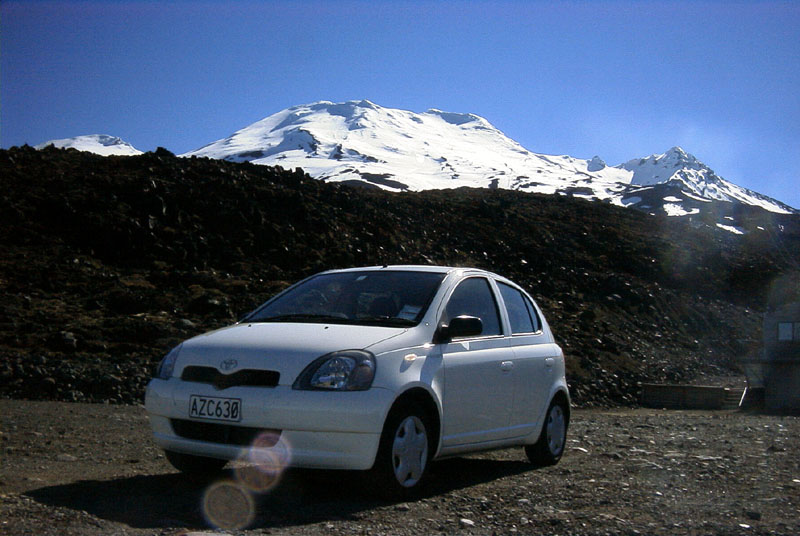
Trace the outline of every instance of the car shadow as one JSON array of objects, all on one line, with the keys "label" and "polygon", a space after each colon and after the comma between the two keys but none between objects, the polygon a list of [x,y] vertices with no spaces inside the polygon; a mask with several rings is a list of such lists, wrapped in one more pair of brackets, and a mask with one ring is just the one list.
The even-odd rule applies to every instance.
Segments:
[{"label": "car shadow", "polygon": [[[30,491],[25,494],[42,504],[84,511],[105,520],[123,523],[134,528],[154,529],[173,528],[196,528],[214,525],[205,511],[204,496],[212,484],[194,481],[178,473],[135,476],[108,480],[86,480],[64,485],[50,486]],[[400,503],[406,500],[380,500],[356,472],[291,470],[286,473],[276,487],[266,493],[252,494],[254,513],[249,528],[276,528],[339,520],[358,521],[363,514],[376,507]],[[413,500],[441,495],[464,488],[530,471],[533,467],[524,461],[456,458],[432,463],[425,487]],[[218,481],[233,481],[233,471],[226,471]]]}]

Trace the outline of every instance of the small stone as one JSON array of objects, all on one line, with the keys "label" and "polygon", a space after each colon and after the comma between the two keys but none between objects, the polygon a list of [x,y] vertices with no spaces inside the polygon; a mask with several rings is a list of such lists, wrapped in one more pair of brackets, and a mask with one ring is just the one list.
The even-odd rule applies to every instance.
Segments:
[{"label": "small stone", "polygon": [[472,520],[465,518],[461,518],[459,521],[460,526],[464,528],[468,528],[475,527],[475,522]]},{"label": "small stone", "polygon": [[75,335],[71,332],[61,332],[62,342],[64,347],[74,349],[77,347],[77,339]]},{"label": "small stone", "polygon": [[181,318],[183,319],[178,320],[177,325],[180,327],[191,329],[195,328],[196,324],[190,320],[185,318]]},{"label": "small stone", "polygon": [[57,461],[66,462],[74,462],[78,460],[75,456],[68,454],[60,454],[56,457]]}]

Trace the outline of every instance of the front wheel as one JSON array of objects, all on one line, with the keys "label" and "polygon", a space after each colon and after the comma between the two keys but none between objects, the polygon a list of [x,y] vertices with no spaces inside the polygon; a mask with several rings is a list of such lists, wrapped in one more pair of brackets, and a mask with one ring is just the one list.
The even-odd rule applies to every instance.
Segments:
[{"label": "front wheel", "polygon": [[370,473],[379,488],[390,496],[398,496],[408,495],[417,490],[426,472],[430,455],[430,421],[425,413],[411,407],[401,406],[390,413],[383,430],[375,463]]},{"label": "front wheel", "polygon": [[530,462],[538,466],[547,466],[556,464],[562,456],[565,448],[567,430],[569,421],[569,415],[566,403],[561,400],[553,400],[548,409],[543,427],[539,438],[535,444],[525,446],[525,452]]}]

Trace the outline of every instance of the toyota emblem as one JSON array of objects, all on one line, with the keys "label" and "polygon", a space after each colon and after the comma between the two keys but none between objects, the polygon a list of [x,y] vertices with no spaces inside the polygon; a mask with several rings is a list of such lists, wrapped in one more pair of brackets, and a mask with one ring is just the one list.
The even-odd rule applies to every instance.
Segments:
[{"label": "toyota emblem", "polygon": [[228,359],[226,360],[221,362],[220,365],[220,369],[223,371],[229,371],[235,369],[238,365],[238,361],[234,359]]}]

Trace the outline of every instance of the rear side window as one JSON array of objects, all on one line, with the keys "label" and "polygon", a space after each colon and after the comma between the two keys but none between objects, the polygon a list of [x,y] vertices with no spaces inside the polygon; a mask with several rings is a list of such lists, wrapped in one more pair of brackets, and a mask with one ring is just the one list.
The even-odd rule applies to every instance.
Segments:
[{"label": "rear side window", "polygon": [[535,307],[529,298],[523,296],[525,302],[528,308],[532,321],[534,325],[534,331],[541,331],[542,327],[542,323],[538,313]]},{"label": "rear side window", "polygon": [[512,334],[531,333],[539,331],[540,327],[538,316],[530,300],[517,289],[502,283],[498,283],[498,287],[505,303],[511,326]]},{"label": "rear side window", "polygon": [[483,326],[482,336],[501,335],[501,330],[497,306],[491,289],[487,280],[483,278],[476,277],[467,279],[459,284],[451,296],[444,314],[444,321],[449,323],[450,319],[464,315],[477,317],[482,320]]}]

